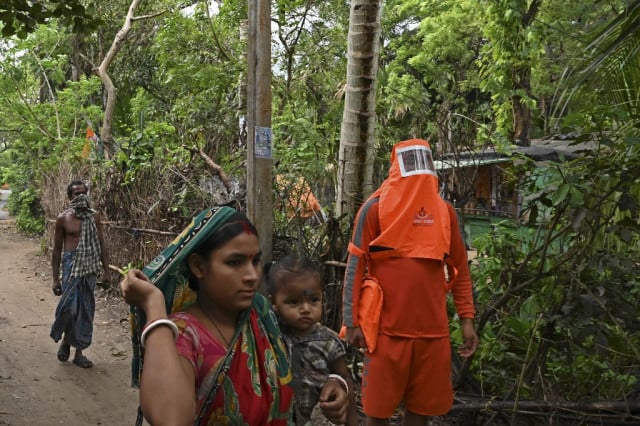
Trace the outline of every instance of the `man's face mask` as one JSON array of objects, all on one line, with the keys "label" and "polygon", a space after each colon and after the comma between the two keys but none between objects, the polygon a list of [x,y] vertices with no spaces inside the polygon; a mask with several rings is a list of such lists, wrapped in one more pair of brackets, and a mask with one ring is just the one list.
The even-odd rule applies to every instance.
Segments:
[{"label": "man's face mask", "polygon": [[399,164],[401,176],[404,177],[415,175],[425,174],[437,176],[434,166],[431,152],[427,147],[419,145],[415,145],[397,149],[396,154]]}]

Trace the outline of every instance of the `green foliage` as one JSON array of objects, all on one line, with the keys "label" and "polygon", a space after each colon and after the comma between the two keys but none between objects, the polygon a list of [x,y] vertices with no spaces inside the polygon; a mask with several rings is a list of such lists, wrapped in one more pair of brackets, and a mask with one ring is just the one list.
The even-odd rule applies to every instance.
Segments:
[{"label": "green foliage", "polygon": [[71,26],[74,31],[88,31],[96,28],[102,22],[94,16],[93,10],[87,10],[80,0],[52,0],[37,2],[33,2],[25,0],[7,0],[0,4],[0,25],[3,37],[9,37],[15,35],[21,38],[26,38],[28,34],[34,31],[37,25],[45,23],[52,18],[59,18],[64,25]]},{"label": "green foliage", "polygon": [[16,217],[16,226],[19,231],[29,235],[39,235],[43,233],[45,225],[43,213],[40,204],[39,194],[34,189],[26,189],[22,191],[13,190],[9,198],[7,205],[7,209],[12,215]]},{"label": "green foliage", "polygon": [[452,144],[459,146],[472,147],[478,128],[489,122],[486,107],[481,106],[484,101],[478,89],[478,71],[475,65],[481,40],[480,22],[473,2],[464,1],[444,2],[414,0],[410,1],[390,1],[385,7],[384,27],[389,39],[388,46],[384,49],[382,73],[379,86],[381,91],[379,95],[380,138],[387,146],[412,134],[429,138],[434,146]]},{"label": "green foliage", "polygon": [[[136,75],[142,85],[131,93],[127,121],[132,124],[120,128],[122,150],[117,161],[123,162],[127,181],[135,178],[137,171],[149,167],[163,167],[168,164],[180,167],[192,158],[184,148],[203,148],[216,162],[230,154],[236,135],[236,86],[241,54],[237,24],[220,19],[209,20],[201,8],[197,8],[195,19],[175,14],[164,20],[162,26],[150,29],[150,36],[143,41],[148,47],[137,56],[142,63]],[[143,75],[139,70],[150,68],[156,72]],[[133,51],[139,52],[141,46],[128,46]]]},{"label": "green foliage", "polygon": [[175,148],[171,149],[171,145],[165,143],[175,137],[175,128],[166,123],[153,122],[145,127],[143,131],[131,131],[129,137],[120,141],[120,150],[117,152],[115,160],[116,164],[120,164],[124,172],[124,183],[127,184],[137,179],[146,175],[146,171],[155,168],[160,164],[167,162],[171,159],[172,161],[177,163],[180,158],[185,159],[185,151],[181,149]]},{"label": "green foliage", "polygon": [[0,87],[4,95],[0,103],[0,129],[4,130],[5,149],[0,155],[0,168],[10,184],[20,195],[12,200],[18,226],[29,233],[43,232],[44,224],[42,208],[38,205],[43,176],[59,167],[60,163],[75,164],[89,161],[82,157],[86,143],[85,139],[86,119],[98,121],[102,115],[101,109],[89,101],[100,92],[100,82],[97,77],[81,78],[77,81],[69,81],[65,79],[68,57],[61,48],[66,39],[51,27],[41,26],[28,39],[16,41],[12,46],[6,46],[0,61]]},{"label": "green foliage", "polygon": [[594,142],[592,149],[575,160],[551,167],[535,163],[522,182],[529,195],[526,201],[529,211],[528,226],[517,228],[499,225],[489,234],[474,241],[479,253],[472,270],[476,287],[476,299],[482,313],[479,322],[483,343],[475,361],[479,379],[489,393],[510,391],[508,397],[540,398],[544,395],[559,394],[568,399],[621,400],[634,389],[640,363],[640,323],[637,318],[637,295],[640,290],[640,265],[635,261],[640,255],[640,225],[638,217],[640,154],[634,137],[602,138]]}]

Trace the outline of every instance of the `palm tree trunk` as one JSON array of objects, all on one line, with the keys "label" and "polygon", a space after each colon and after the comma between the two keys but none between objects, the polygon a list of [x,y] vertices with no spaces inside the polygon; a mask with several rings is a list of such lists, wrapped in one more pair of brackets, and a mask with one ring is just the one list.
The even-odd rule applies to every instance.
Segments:
[{"label": "palm tree trunk", "polygon": [[345,103],[341,130],[338,168],[336,212],[338,217],[346,214],[350,217],[354,217],[358,207],[372,191],[373,161],[374,156],[376,81],[380,43],[380,30],[381,0],[352,0],[350,10],[348,44],[347,80],[345,92]]}]

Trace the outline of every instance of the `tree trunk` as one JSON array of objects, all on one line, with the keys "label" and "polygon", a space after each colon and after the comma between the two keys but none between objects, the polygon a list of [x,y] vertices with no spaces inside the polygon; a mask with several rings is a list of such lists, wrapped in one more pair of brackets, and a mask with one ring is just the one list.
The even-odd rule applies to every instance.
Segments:
[{"label": "tree trunk", "polygon": [[110,48],[105,57],[97,69],[97,73],[101,80],[104,86],[106,97],[103,124],[101,129],[100,136],[105,145],[106,158],[110,158],[110,155],[113,144],[111,131],[116,99],[116,88],[108,73],[108,68],[117,54],[131,27],[135,11],[142,0],[133,0],[130,6],[122,28],[118,31]]},{"label": "tree trunk", "polygon": [[[524,97],[531,99],[531,66],[528,65],[519,67],[516,65],[515,70],[514,89],[524,92],[524,96],[520,95],[516,95],[512,97],[513,109],[513,139],[518,146],[528,147],[531,143],[531,111],[529,107],[523,100]],[[523,31],[529,27],[535,19],[541,5],[541,0],[535,0],[530,3],[526,12],[522,14],[521,23]]]},{"label": "tree trunk", "polygon": [[372,182],[375,135],[374,131],[375,121],[376,81],[380,43],[380,30],[381,0],[352,0],[349,21],[347,78],[344,109],[341,130],[338,168],[336,212],[338,217],[345,214],[353,218],[359,206],[373,190]]},{"label": "tree trunk", "polygon": [[[531,111],[524,101],[522,96],[516,95],[512,97],[513,109],[513,131],[514,129],[513,139],[518,146],[527,147],[531,145]],[[530,69],[526,69],[516,73],[518,74],[516,84],[516,88],[525,92],[528,98],[531,98],[530,77]]]},{"label": "tree trunk", "polygon": [[135,17],[134,14],[142,0],[133,0],[130,6],[122,28],[118,31],[110,48],[96,71],[104,86],[106,96],[104,118],[100,136],[103,141],[105,148],[105,157],[109,159],[113,148],[112,125],[116,102],[116,88],[108,73],[108,68],[114,59],[131,28],[133,21],[147,19],[160,15],[166,11],[164,11],[150,15]]}]

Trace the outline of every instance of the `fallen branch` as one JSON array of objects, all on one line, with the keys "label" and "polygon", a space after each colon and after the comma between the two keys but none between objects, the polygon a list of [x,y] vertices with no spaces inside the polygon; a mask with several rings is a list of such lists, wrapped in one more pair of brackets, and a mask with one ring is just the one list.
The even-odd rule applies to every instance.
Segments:
[{"label": "fallen branch", "polygon": [[203,159],[208,168],[212,170],[216,174],[217,174],[225,187],[228,193],[231,193],[231,187],[229,179],[222,168],[222,167],[216,164],[201,148],[191,147],[183,145],[183,147],[190,152],[197,154]]},{"label": "fallen branch", "polygon": [[597,412],[603,412],[625,414],[636,413],[640,414],[640,401],[598,401],[588,402],[560,401],[556,402],[542,401],[517,401],[483,400],[465,401],[460,398],[456,398],[456,402],[448,414],[478,411],[495,411],[525,409],[535,409],[547,411],[550,410],[562,410],[584,412],[592,413]]},{"label": "fallen branch", "polygon": [[144,233],[160,235],[171,236],[176,236],[180,233],[175,232],[154,230],[152,229],[135,228],[123,226],[106,223],[110,228],[118,229],[129,230],[135,233]]},{"label": "fallen branch", "polygon": [[324,264],[330,266],[342,267],[346,267],[347,265],[348,264],[343,262],[337,261],[325,261]]},{"label": "fallen branch", "polygon": [[[119,225],[116,225],[117,222],[109,221],[102,221],[101,224],[112,228],[117,229],[128,230],[133,232],[153,234],[159,235],[170,236],[176,236],[180,234],[177,232],[167,231],[163,231],[151,229],[137,228]],[[0,220],[0,223],[15,223],[15,220]],[[54,223],[57,221],[54,219],[47,219],[47,223]]]}]

